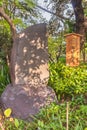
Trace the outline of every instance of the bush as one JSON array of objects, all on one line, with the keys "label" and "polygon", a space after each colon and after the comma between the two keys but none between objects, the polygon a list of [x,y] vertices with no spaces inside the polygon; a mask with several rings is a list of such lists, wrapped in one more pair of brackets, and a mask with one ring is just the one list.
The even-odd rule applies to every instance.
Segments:
[{"label": "bush", "polygon": [[[67,125],[66,114],[67,104],[65,103],[64,103],[60,105],[52,104],[44,109],[41,110],[39,114],[34,117],[33,116],[33,121],[31,122],[26,122],[22,120],[14,119],[11,118],[7,119],[5,118],[3,122],[2,120],[2,124],[5,129],[6,130],[25,130],[23,129],[30,130],[66,130],[66,123]],[[70,102],[68,103],[69,108],[68,115],[69,115],[68,118],[68,122],[69,130],[83,130],[87,129],[87,105],[83,105],[77,106],[77,109],[75,104],[75,106],[71,105],[74,103]]]},{"label": "bush", "polygon": [[1,94],[6,86],[6,85],[10,83],[10,78],[9,69],[7,65],[3,62],[0,62],[0,94]]},{"label": "bush", "polygon": [[[65,98],[66,97],[72,97],[72,101],[69,101],[69,112],[68,110],[69,118],[68,117],[69,124],[69,130],[86,130],[87,128],[87,105],[83,104],[85,103],[83,94],[87,92],[87,75],[86,70],[87,72],[87,67],[86,65],[82,65],[78,67],[74,68],[67,66],[59,62],[60,63],[50,64],[50,74],[49,85],[53,87],[56,92],[57,96],[61,99],[61,97]],[[65,103],[57,104],[52,104],[44,109],[41,110],[39,114],[34,117],[32,122],[29,122],[13,118],[7,118],[0,115],[0,128],[1,126],[7,130],[25,130],[23,129],[30,130],[66,130],[66,122],[67,124],[66,115],[66,107],[67,109],[66,101]],[[0,92],[2,92],[5,87],[8,83],[10,83],[9,73],[9,69],[7,65],[3,63],[1,63],[0,70]]]},{"label": "bush", "polygon": [[[36,117],[33,122],[30,123],[29,126],[30,129],[28,130],[38,130],[36,129],[41,130],[66,130],[66,122],[67,124],[66,115],[66,111],[67,107],[66,103],[62,103],[64,104],[58,105],[52,104],[48,107],[40,111],[40,112]],[[69,105],[69,109],[68,113],[69,115],[68,119],[69,125],[68,123],[69,129],[70,130],[84,130],[85,127],[86,129],[87,119],[87,106],[83,105],[79,106],[77,110],[75,106],[72,107],[72,103],[70,101]],[[82,112],[82,117],[81,115]]]},{"label": "bush", "polygon": [[84,65],[77,67],[73,67],[75,68],[67,66],[59,62],[58,63],[52,64],[50,64],[50,74],[49,83],[48,83],[55,91],[59,99],[63,98],[72,97],[76,95],[78,95],[83,94],[87,92],[87,66],[85,65]]}]

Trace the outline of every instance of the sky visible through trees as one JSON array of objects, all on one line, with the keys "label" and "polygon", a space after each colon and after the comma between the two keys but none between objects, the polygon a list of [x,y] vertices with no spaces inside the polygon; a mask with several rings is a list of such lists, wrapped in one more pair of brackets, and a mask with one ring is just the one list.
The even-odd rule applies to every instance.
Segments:
[{"label": "sky visible through trees", "polygon": [[[41,9],[40,10],[40,11],[43,17],[46,18],[47,21],[49,21],[51,17],[51,14]],[[38,5],[42,6],[42,7],[46,8],[46,7],[49,2],[48,0],[46,2],[39,0],[38,1]]]},{"label": "sky visible through trees", "polygon": [[[52,3],[51,5],[50,0],[42,0],[44,1],[38,0],[38,5],[39,5],[45,9],[50,11],[51,9],[52,7]],[[47,12],[44,10],[40,9],[40,11],[43,17],[48,21],[49,21],[52,15],[51,13]],[[73,10],[72,6],[69,2],[69,8],[67,9]],[[67,17],[66,13],[67,11],[66,9],[64,13],[65,17]],[[51,11],[51,12],[55,12],[53,11]]]}]

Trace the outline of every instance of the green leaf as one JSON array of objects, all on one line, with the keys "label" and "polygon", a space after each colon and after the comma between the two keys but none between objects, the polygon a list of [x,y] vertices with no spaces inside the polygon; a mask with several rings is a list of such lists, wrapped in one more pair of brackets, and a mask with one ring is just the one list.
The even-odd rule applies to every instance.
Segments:
[{"label": "green leaf", "polygon": [[86,128],[83,130],[87,130],[87,126]]},{"label": "green leaf", "polygon": [[5,117],[10,117],[11,113],[12,113],[12,109],[10,108],[9,108],[5,110],[4,113]]},{"label": "green leaf", "polygon": [[17,128],[19,127],[19,123],[18,119],[15,119],[14,123]]},{"label": "green leaf", "polygon": [[44,124],[43,121],[38,120],[38,126],[43,128]]},{"label": "green leaf", "polygon": [[33,8],[35,5],[36,4],[32,1],[34,0],[25,0],[25,1],[30,8]]},{"label": "green leaf", "polygon": [[0,8],[3,4],[3,1],[0,1]]}]

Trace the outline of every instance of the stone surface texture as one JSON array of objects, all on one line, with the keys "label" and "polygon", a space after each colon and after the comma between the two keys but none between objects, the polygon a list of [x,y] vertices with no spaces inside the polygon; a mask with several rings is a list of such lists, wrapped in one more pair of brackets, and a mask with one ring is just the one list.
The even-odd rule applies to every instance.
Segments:
[{"label": "stone surface texture", "polygon": [[48,64],[48,50],[47,39],[46,24],[37,24],[39,25],[34,25],[29,27],[19,34],[15,40],[14,44],[13,45],[12,55],[11,62],[11,73],[12,83],[15,84],[39,84],[43,82],[47,82],[49,77]]},{"label": "stone surface texture", "polygon": [[15,117],[22,119],[30,119],[31,117],[31,115],[33,115],[37,114],[40,110],[42,108],[46,106],[50,105],[51,102],[56,101],[56,97],[54,91],[49,87],[44,86],[46,85],[36,86],[37,87],[30,85],[19,85],[11,86],[11,84],[10,84],[5,88],[7,89],[3,92],[2,96],[3,102],[5,108],[11,108],[12,110],[12,116]]}]

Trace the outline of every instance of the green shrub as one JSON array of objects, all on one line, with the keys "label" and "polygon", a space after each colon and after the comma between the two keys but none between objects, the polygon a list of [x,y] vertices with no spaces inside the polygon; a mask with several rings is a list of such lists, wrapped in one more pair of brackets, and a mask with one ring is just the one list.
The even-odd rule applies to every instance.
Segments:
[{"label": "green shrub", "polygon": [[[24,130],[29,130],[28,126],[28,123],[22,120],[16,119],[17,118],[12,119],[14,118],[10,118],[8,119],[4,119],[2,122],[2,127],[6,129],[4,130],[23,130],[26,129]],[[0,130],[2,130],[1,128]],[[27,128],[28,128],[28,129],[27,129]]]},{"label": "green shrub", "polygon": [[[31,117],[33,118],[33,121],[30,122],[17,119],[5,118],[4,119],[2,122],[2,124],[5,129],[6,130],[66,130],[67,119],[66,118],[67,103],[57,104],[52,103],[51,105],[47,107],[42,109],[35,117]],[[77,106],[76,102],[73,106],[73,102],[68,102],[68,124],[69,130],[86,130],[87,126],[87,105],[82,105],[78,104]]]},{"label": "green shrub", "polygon": [[[66,130],[66,122],[67,124],[66,115],[66,103],[62,103],[64,104],[58,105],[52,104],[48,107],[40,111],[40,112],[36,117],[33,122],[30,123],[29,126],[30,129],[28,130],[38,130],[36,129],[41,130]],[[69,114],[68,121],[69,130],[84,130],[85,127],[86,129],[87,123],[87,106],[83,105],[76,108],[76,106],[73,106],[72,108],[72,104],[70,101],[69,105],[69,109],[68,114]]]},{"label": "green shrub", "polygon": [[6,64],[1,62],[0,65],[0,94],[1,94],[6,86],[6,85],[10,83],[10,79],[9,70],[8,66]]},{"label": "green shrub", "polygon": [[[50,61],[55,62],[59,61],[59,57],[61,59],[63,56],[64,54],[65,56],[65,46],[64,37],[62,37],[61,35],[57,37],[51,37],[51,35],[48,39],[48,47],[49,57]],[[65,58],[63,58],[64,60],[65,62]],[[61,55],[61,58],[60,57]]]},{"label": "green shrub", "polygon": [[83,94],[87,92],[87,66],[85,65],[84,65],[77,67],[70,67],[63,64],[59,62],[60,63],[50,64],[50,74],[49,83],[48,83],[55,91],[59,99],[65,97],[63,98],[68,97],[74,97],[72,96]]}]

